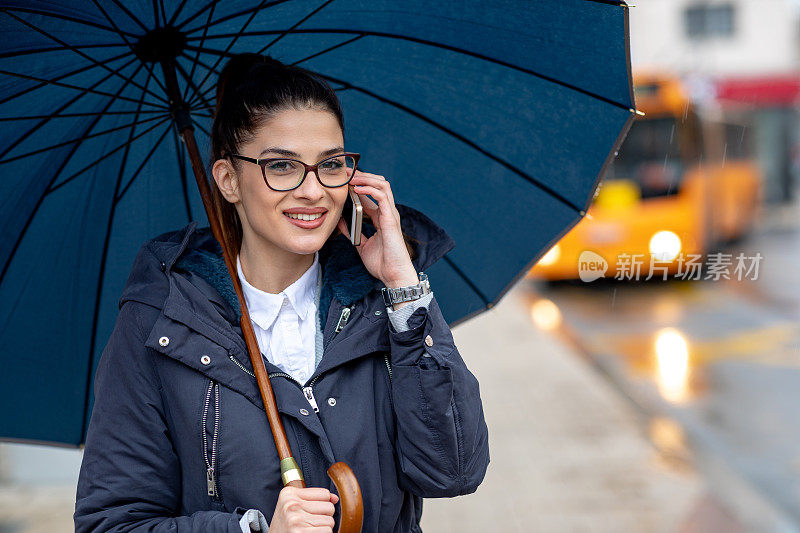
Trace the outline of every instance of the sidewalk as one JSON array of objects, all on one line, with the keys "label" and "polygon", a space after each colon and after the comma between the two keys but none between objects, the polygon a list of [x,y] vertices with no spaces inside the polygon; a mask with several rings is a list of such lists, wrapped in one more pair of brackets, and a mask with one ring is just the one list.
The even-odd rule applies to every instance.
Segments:
[{"label": "sidewalk", "polygon": [[481,384],[481,396],[489,429],[491,462],[485,480],[476,493],[452,499],[425,499],[422,526],[425,533],[513,532],[676,532],[687,526],[686,519],[703,499],[705,485],[692,470],[668,468],[642,433],[632,406],[609,383],[568,347],[534,327],[519,285],[506,296],[497,307],[453,329],[454,337],[461,354]]}]

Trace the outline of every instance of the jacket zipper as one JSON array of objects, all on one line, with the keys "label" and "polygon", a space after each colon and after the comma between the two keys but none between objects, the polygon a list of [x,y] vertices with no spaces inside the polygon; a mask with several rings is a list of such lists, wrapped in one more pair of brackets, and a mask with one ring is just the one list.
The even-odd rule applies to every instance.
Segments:
[{"label": "jacket zipper", "polygon": [[[219,385],[212,380],[210,380],[204,407],[202,423],[203,449],[204,458],[207,468],[207,493],[215,500],[219,500],[219,490],[215,468],[216,467],[217,445],[219,430],[219,421],[220,417],[219,406]],[[212,391],[213,389],[215,400],[215,420],[214,431],[212,441],[212,451],[210,461],[208,456],[207,443],[206,422]]]},{"label": "jacket zipper", "polygon": [[390,385],[389,395],[390,405],[393,412],[394,412],[392,386],[392,373],[390,361],[388,352],[384,352],[384,359],[385,363],[388,373]]},{"label": "jacket zipper", "polygon": [[256,377],[255,374],[248,369],[236,359],[232,352],[229,352],[229,358],[241,369],[248,374],[254,378]]},{"label": "jacket zipper", "polygon": [[288,379],[292,382],[298,385],[299,388],[303,391],[304,395],[312,408],[317,413],[319,412],[319,408],[313,393],[313,385],[323,374],[318,375],[309,382],[305,386],[298,381],[292,376],[283,372],[274,372],[268,374],[268,378],[277,377],[284,377]]},{"label": "jacket zipper", "polygon": [[457,474],[461,476],[463,459],[462,456],[462,436],[460,420],[460,415],[459,415],[454,396],[451,399],[451,403],[456,433],[457,455]]}]

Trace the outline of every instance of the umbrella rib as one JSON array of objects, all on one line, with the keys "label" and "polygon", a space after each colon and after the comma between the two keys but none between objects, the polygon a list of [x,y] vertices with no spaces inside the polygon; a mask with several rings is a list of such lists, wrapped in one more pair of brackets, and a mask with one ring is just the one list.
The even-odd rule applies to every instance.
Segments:
[{"label": "umbrella rib", "polygon": [[[199,16],[205,11],[211,7],[216,5],[221,0],[213,0],[207,4],[201,9],[197,11],[182,22],[174,26],[179,29],[193,20]],[[175,20],[171,20],[169,25],[173,25],[174,21]]]},{"label": "umbrella rib", "polygon": [[[185,5],[187,0],[181,0],[181,2],[173,13],[166,25],[168,26],[172,26]],[[215,0],[214,4],[215,2],[219,0]]]},{"label": "umbrella rib", "polygon": [[334,0],[328,0],[309,13],[286,30],[282,31],[278,36],[266,45],[260,49],[257,53],[262,54],[268,49],[272,47],[276,42],[283,38],[292,30],[296,28],[301,24],[306,21],[321,10],[331,3]]},{"label": "umbrella rib", "polygon": [[68,145],[74,143],[78,143],[85,140],[107,134],[127,128],[153,121],[163,117],[156,116],[145,119],[120,126],[113,127],[113,128],[88,135],[65,141],[43,148],[5,159],[0,159],[0,165],[26,158],[41,153]]},{"label": "umbrella rib", "polygon": [[187,223],[193,220],[191,211],[191,207],[188,195],[187,178],[185,165],[183,145],[180,141],[177,129],[172,130],[176,134],[172,137],[175,143],[175,151],[177,159],[179,172],[187,217]]},{"label": "umbrella rib", "polygon": [[[26,116],[0,117],[0,122],[19,121],[23,120],[44,119],[71,118],[84,117],[102,115],[125,115],[136,114],[136,111],[108,111],[104,112],[69,113],[53,115],[34,115]],[[144,110],[140,113],[157,113],[164,114],[164,111],[158,110]]]},{"label": "umbrella rib", "polygon": [[400,103],[389,99],[366,89],[343,81],[324,74],[318,73],[322,77],[334,81],[398,109],[418,119],[423,121],[467,145],[474,150],[482,154],[516,174],[547,193],[575,211],[582,212],[581,208],[550,187],[530,176],[509,162],[481,147],[471,140],[439,123],[431,118]]},{"label": "umbrella rib", "polygon": [[[189,80],[193,79],[196,68],[199,61],[200,51],[198,50],[192,63],[191,69],[188,78]],[[214,13],[216,4],[212,4],[207,19],[207,23],[209,23]],[[183,99],[185,103],[188,98],[189,87],[187,84],[187,87],[183,94]],[[202,47],[204,40],[205,36],[207,33],[207,27],[203,30],[203,34],[201,37],[200,46]],[[186,57],[190,57],[187,54]]]},{"label": "umbrella rib", "polygon": [[117,0],[112,0],[121,10],[127,14],[129,18],[139,26],[145,33],[149,32],[149,28],[143,24],[141,20],[137,17],[126,7],[122,3]]},{"label": "umbrella rib", "polygon": [[[265,5],[262,1],[258,6],[225,16],[213,22],[209,26],[218,24],[234,18],[237,18],[249,14],[256,14],[260,9],[267,8],[289,1],[290,0],[273,0]],[[186,34],[192,33],[202,28],[200,26],[189,30],[184,30]],[[183,27],[189,20],[187,20],[178,25],[178,29],[182,29]]]},{"label": "umbrella rib", "polygon": [[[364,35],[362,34],[342,42],[329,47],[290,64],[295,65],[299,63],[324,54],[329,52],[335,49],[351,43],[364,37]],[[195,107],[198,98],[202,98],[204,96],[208,99],[208,93],[215,89],[215,85],[204,90],[200,90],[194,95],[189,103],[190,107]],[[212,71],[212,68],[199,59],[199,52],[205,49],[190,46],[186,46],[186,50],[198,50],[196,62],[206,68],[207,70]],[[212,108],[217,106],[208,106]]]},{"label": "umbrella rib", "polygon": [[[95,298],[87,370],[87,384],[91,382],[93,375],[95,345],[96,341],[102,290],[106,265],[111,232],[117,205],[115,200],[111,205],[106,228],[98,275],[97,289],[95,293]],[[117,194],[124,172],[126,162],[130,151],[131,139],[135,129],[135,125],[130,131],[124,154],[122,155],[118,175],[115,183],[114,196]],[[85,392],[81,436],[86,432],[88,408],[90,399],[89,391],[90,387],[86,386]],[[144,97],[144,92],[137,107],[137,112],[141,110]],[[151,72],[144,83],[146,88],[153,77]]]},{"label": "umbrella rib", "polygon": [[[199,94],[199,90],[193,81],[191,77],[180,64],[176,61],[175,63],[176,69],[181,75],[185,80],[187,84],[187,89],[190,88]],[[201,95],[200,97],[204,104],[210,107],[212,105],[205,97]],[[209,109],[208,113],[211,118],[213,118],[213,112]],[[182,54],[190,60],[192,59],[189,56]]]},{"label": "umbrella rib", "polygon": [[[46,192],[48,195],[75,179],[92,167],[95,166],[112,155],[125,146],[125,144],[122,144],[111,150],[105,153],[93,162],[74,173],[72,175],[65,179],[57,185],[50,187]],[[133,138],[134,141],[143,136],[159,126],[170,120],[171,117],[164,117],[162,120],[151,126]]]},{"label": "umbrella rib", "polygon": [[203,127],[199,122],[192,117],[192,121],[194,125],[210,139],[211,137],[210,132]]},{"label": "umbrella rib", "polygon": [[145,157],[142,162],[134,173],[132,177],[126,185],[115,198],[114,203],[119,203],[140,173],[149,159],[160,145],[172,127],[172,125],[168,124],[164,131]]},{"label": "umbrella rib", "polygon": [[[35,26],[11,13],[7,13],[11,16],[34,30],[71,50],[100,67],[113,73],[114,71],[101,62],[82,52],[76,49],[67,43],[43,30]],[[168,101],[159,95],[155,93],[148,91],[148,94],[168,104]],[[132,81],[131,81],[131,85],[141,89],[144,87]],[[115,74],[123,79],[126,79],[121,75],[115,72]]]},{"label": "umbrella rib", "polygon": [[[15,94],[0,100],[0,104],[2,104],[42,87],[51,82],[51,80],[44,81],[35,86],[27,88]],[[95,67],[91,65],[89,66],[85,66],[73,71],[58,76],[52,79],[54,81],[69,77]],[[134,62],[137,58],[133,58],[116,70],[120,71]],[[129,54],[126,52],[108,60],[107,62],[115,61]],[[108,79],[110,75],[105,78]]]},{"label": "umbrella rib", "polygon": [[[7,147],[0,154],[0,159],[1,159],[22,142],[22,141],[44,125],[48,120],[43,120],[35,125]],[[91,88],[82,90],[81,93],[76,95],[70,100],[57,109],[54,114],[55,115],[77,101],[88,93],[92,89]],[[103,83],[112,76],[107,74],[104,78],[96,82],[93,86],[97,86]],[[134,74],[138,73],[141,67],[137,67]],[[107,109],[114,100],[112,99],[106,109]],[[132,59],[129,63],[133,63]]]},{"label": "umbrella rib", "polygon": [[355,41],[362,39],[366,35],[362,34],[332,46],[306,57],[292,63],[290,64],[295,65],[304,62],[334,50],[340,47],[350,44]]},{"label": "umbrella rib", "polygon": [[486,296],[472,281],[449,257],[448,255],[444,255],[443,258],[444,260],[457,274],[476,294],[481,300],[484,305],[490,304],[490,300]]},{"label": "umbrella rib", "polygon": [[[98,0],[92,0],[93,3],[106,19],[119,34],[134,55],[136,53],[133,45],[124,34],[123,35],[120,29],[100,4]],[[153,79],[166,94],[167,92],[166,88],[155,75],[153,71],[153,67],[146,61],[142,61],[149,73],[148,80]]]},{"label": "umbrella rib", "polygon": [[[24,237],[44,199],[53,190],[51,187],[53,182],[58,178],[77,150],[79,146],[76,142],[67,154],[49,181],[45,194],[41,194],[37,200],[36,204],[31,211],[6,259],[0,274],[0,285],[2,283],[14,256]],[[101,116],[98,115],[84,130],[84,134],[88,134],[100,120]],[[106,103],[106,110],[113,104],[113,100]],[[136,74],[141,69],[141,65],[137,67]]]},{"label": "umbrella rib", "polygon": [[[60,46],[55,46],[51,47],[25,50],[21,50],[10,52],[0,53],[0,59],[23,56],[56,51],[64,51],[64,47]],[[101,43],[99,44],[88,44],[72,45],[76,48],[100,48],[123,47],[126,45],[119,43]]]},{"label": "umbrella rib", "polygon": [[[629,106],[571,84],[526,68],[520,67],[507,62],[454,46],[418,38],[385,32],[378,32],[361,30],[362,35],[403,40],[460,53],[530,75],[575,91],[627,110],[631,110]],[[235,34],[225,34],[208,36],[208,39],[239,37],[264,36],[289,30],[264,30]],[[292,30],[288,33],[319,33],[323,34],[334,33],[355,33],[355,30],[335,29],[310,29],[306,28]],[[213,49],[203,48],[202,51],[212,54],[224,55],[228,54]],[[188,41],[197,40],[190,37]]]},{"label": "umbrella rib", "polygon": [[[88,93],[109,97],[113,99],[130,101],[136,103],[136,99],[116,94],[78,86],[44,78],[41,78],[25,74],[8,71],[4,70],[0,70],[0,74],[2,74],[40,82],[44,84],[50,84],[75,90],[80,91],[81,95]],[[167,110],[166,107],[159,104],[148,102],[144,104]],[[110,75],[102,80],[104,81],[108,79],[112,76]]]},{"label": "umbrella rib", "polygon": [[[234,36],[227,46],[224,52],[226,54],[228,53],[238,39],[238,35],[245,31],[246,27],[251,23],[258,11],[254,11],[241,28],[240,32]],[[202,87],[208,79],[208,78],[215,70],[219,64],[223,56],[220,56],[212,67],[199,84],[197,84],[198,87]],[[262,0],[259,4],[259,9],[263,7],[269,7],[264,5],[267,0]]]},{"label": "umbrella rib", "polygon": [[[52,13],[47,11],[29,8],[17,7],[2,7],[0,10],[6,12],[11,11],[15,11],[49,17],[57,19],[76,23],[93,27],[107,31],[113,34],[116,33],[113,29],[91,21],[68,16],[67,15]],[[125,32],[127,35],[137,37],[129,32]]]}]

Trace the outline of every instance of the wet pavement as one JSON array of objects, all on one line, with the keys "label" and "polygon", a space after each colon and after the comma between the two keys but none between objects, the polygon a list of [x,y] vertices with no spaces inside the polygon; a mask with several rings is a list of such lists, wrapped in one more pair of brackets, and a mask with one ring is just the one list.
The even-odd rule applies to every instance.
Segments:
[{"label": "wet pavement", "polygon": [[747,531],[800,531],[800,340],[800,209],[786,207],[768,212],[763,224],[750,237],[727,246],[722,252],[751,256],[759,253],[763,257],[757,279],[683,280],[636,282],[604,281],[588,283],[529,283],[529,303],[539,321],[577,349],[647,416],[674,424],[674,435],[667,435],[667,442],[681,442],[689,448],[695,466],[711,484],[713,495]]}]

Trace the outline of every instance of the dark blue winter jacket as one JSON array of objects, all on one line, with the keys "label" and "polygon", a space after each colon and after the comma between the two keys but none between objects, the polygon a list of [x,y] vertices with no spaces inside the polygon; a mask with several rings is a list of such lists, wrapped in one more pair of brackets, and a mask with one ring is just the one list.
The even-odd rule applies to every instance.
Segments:
[{"label": "dark blue winter jacket", "polygon": [[[270,522],[282,487],[279,460],[239,324],[239,306],[218,244],[209,231],[192,224],[149,241],[141,247],[120,300],[119,316],[95,374],[95,400],[78,481],[74,519],[77,531],[115,531],[240,532],[239,520],[246,509],[257,508]],[[418,532],[423,498],[450,497],[474,492],[482,481],[489,462],[487,436],[478,383],[461,358],[435,298],[410,316],[408,331],[398,332],[389,323],[380,292],[381,283],[368,273],[354,248],[340,235],[326,243],[319,254],[323,282],[318,313],[323,332],[323,357],[309,381],[320,412],[313,411],[299,383],[265,360],[290,445],[308,486],[336,489],[325,472],[332,463],[343,460],[352,468],[359,482],[364,502],[364,532]],[[454,246],[453,240],[424,214],[398,204],[403,231],[414,239],[416,270],[424,271]],[[212,485],[207,477],[208,465],[214,462],[216,475]]]}]

